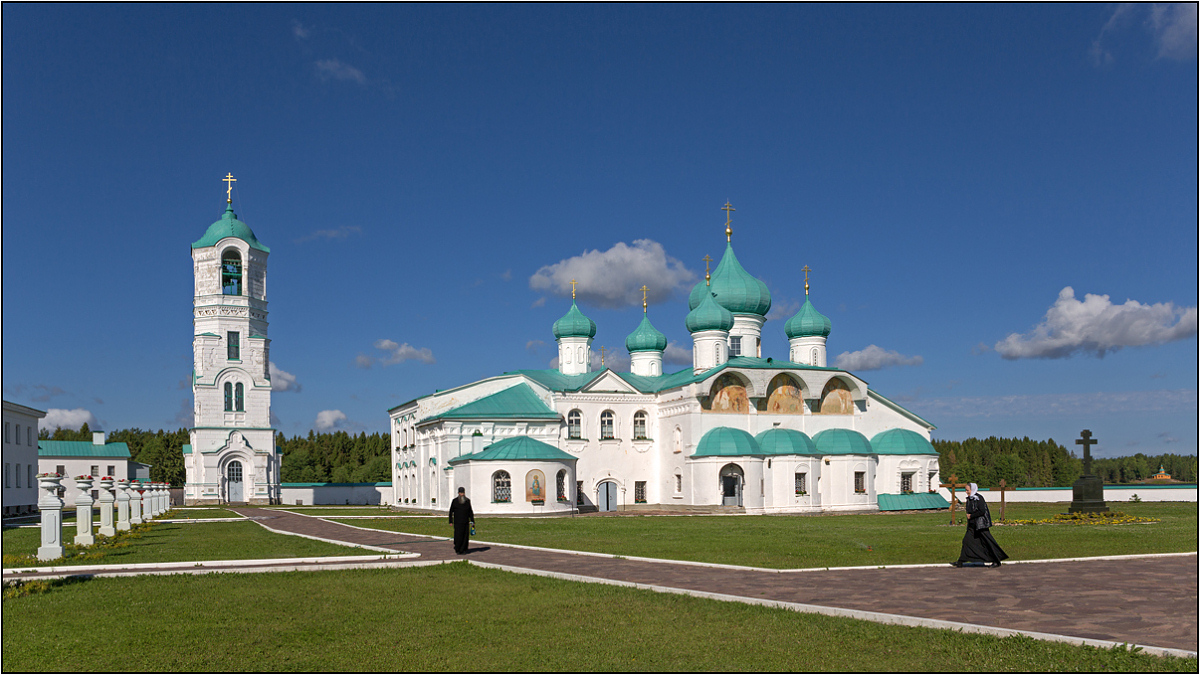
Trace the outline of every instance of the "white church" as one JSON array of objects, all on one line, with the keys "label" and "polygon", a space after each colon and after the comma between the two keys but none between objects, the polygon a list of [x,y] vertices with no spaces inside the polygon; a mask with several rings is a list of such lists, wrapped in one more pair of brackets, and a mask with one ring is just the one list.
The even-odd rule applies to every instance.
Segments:
[{"label": "white church", "polygon": [[[693,366],[672,374],[662,371],[667,340],[646,317],[626,341],[632,372],[591,369],[591,345],[598,328],[575,304],[551,327],[559,349],[558,369],[514,371],[412,400],[389,410],[393,452],[393,485],[396,505],[419,509],[443,509],[462,486],[479,514],[565,514],[584,509],[723,507],[747,514],[945,507],[947,502],[937,494],[939,457],[928,439],[935,426],[871,389],[866,381],[845,370],[827,366],[827,342],[832,323],[810,301],[806,275],[804,306],[782,326],[791,346],[786,359],[761,356],[761,335],[772,300],[766,285],[743,269],[734,253],[727,218],[727,246],[718,266],[691,290],[685,323],[693,339]],[[217,405],[225,372],[205,375]],[[240,246],[239,251],[255,256],[254,246]],[[223,442],[214,436],[207,448]]]}]

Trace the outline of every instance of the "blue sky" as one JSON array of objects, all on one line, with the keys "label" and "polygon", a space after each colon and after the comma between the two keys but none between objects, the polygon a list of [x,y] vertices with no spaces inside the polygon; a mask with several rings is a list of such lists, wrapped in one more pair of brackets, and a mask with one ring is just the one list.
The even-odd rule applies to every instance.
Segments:
[{"label": "blue sky", "polygon": [[192,272],[189,247],[224,210],[226,172],[235,175],[234,208],[271,250],[268,277],[277,427],[288,436],[314,429],[385,430],[388,408],[415,397],[514,369],[545,368],[556,355],[550,325],[569,308],[569,278],[580,278],[580,308],[600,326],[595,343],[627,365],[624,340],[641,319],[639,286],[651,286],[650,319],[677,347],[690,351],[685,294],[724,247],[724,202],[733,203],[733,245],[743,266],[768,284],[775,304],[764,330],[764,356],[787,356],[783,324],[803,300],[803,265],[810,266],[813,304],[832,319],[829,356],[937,425],[935,439],[1006,434],[1070,442],[1086,426],[1098,437],[1097,455],[1197,451],[1197,58],[1195,5],[754,5],[451,6],[288,4],[61,5],[6,4],[3,8],[3,397],[48,411],[55,422],[158,429],[189,424]]}]

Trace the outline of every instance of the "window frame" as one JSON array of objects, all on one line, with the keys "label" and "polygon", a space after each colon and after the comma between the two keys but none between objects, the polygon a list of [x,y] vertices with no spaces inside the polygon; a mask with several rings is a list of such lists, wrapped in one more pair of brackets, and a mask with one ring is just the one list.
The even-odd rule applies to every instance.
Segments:
[{"label": "window frame", "polygon": [[572,409],[567,416],[567,436],[568,440],[582,440],[582,412],[578,409]]},{"label": "window frame", "polygon": [[243,383],[237,382],[234,387],[234,400],[235,412],[245,412],[245,392]]},{"label": "window frame", "polygon": [[[512,503],[512,481],[511,476],[506,470],[498,470],[492,474],[492,493],[493,503]],[[501,491],[507,491],[507,496],[501,497]],[[503,480],[507,484],[502,484]]]},{"label": "window frame", "polygon": [[807,472],[796,471],[795,474],[795,496],[807,496]]},{"label": "window frame", "polygon": [[634,481],[634,504],[640,503],[643,504],[647,503],[646,492],[646,481]]},{"label": "window frame", "polygon": [[600,440],[616,440],[615,431],[615,413],[611,410],[606,410],[600,413]]},{"label": "window frame", "polygon": [[864,494],[867,492],[866,487],[866,471],[856,471],[854,474],[854,490],[855,494]]},{"label": "window frame", "polygon": [[227,331],[227,361],[233,361],[240,362],[240,332],[236,331]]},{"label": "window frame", "polygon": [[560,469],[556,475],[556,497],[558,502],[564,503],[569,502],[569,498],[566,487],[567,471],[564,469]]},{"label": "window frame", "polygon": [[228,381],[224,383],[224,412],[234,412],[233,407],[233,383]]},{"label": "window frame", "polygon": [[[230,248],[223,251],[219,265],[222,295],[237,296],[245,295],[244,272],[245,267],[241,252],[235,248]],[[230,262],[234,265],[234,270],[226,269]],[[228,291],[231,287],[226,281],[233,281],[232,292]]]},{"label": "window frame", "polygon": [[[647,429],[648,427],[648,414],[643,410],[638,410],[633,417],[633,434],[634,440],[649,440]],[[640,425],[640,434],[639,432]]]}]

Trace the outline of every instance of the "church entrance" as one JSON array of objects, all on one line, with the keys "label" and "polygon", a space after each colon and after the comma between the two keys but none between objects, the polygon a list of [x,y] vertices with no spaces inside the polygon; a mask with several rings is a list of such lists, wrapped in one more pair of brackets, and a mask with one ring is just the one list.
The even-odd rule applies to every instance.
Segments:
[{"label": "church entrance", "polygon": [[728,464],[720,471],[720,481],[723,506],[742,506],[742,488],[744,481],[744,477],[742,469],[737,464]]},{"label": "church entrance", "polygon": [[243,480],[243,468],[241,462],[234,460],[228,465],[227,472],[227,501],[231,503],[244,501]]},{"label": "church entrance", "polygon": [[602,512],[611,511],[615,511],[618,505],[617,486],[616,482],[607,481],[600,484],[598,488],[598,495],[597,500],[598,510]]}]

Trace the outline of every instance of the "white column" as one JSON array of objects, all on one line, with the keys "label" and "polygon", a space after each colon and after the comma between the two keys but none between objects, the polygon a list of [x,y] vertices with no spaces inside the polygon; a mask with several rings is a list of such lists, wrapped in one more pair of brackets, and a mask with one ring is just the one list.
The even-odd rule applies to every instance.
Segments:
[{"label": "white column", "polygon": [[41,523],[41,545],[37,552],[38,561],[45,561],[61,558],[64,552],[62,544],[62,514],[63,500],[57,495],[60,484],[61,478],[57,473],[38,475],[39,486],[42,491],[38,501]]},{"label": "white column", "polygon": [[116,484],[117,521],[116,526],[116,530],[129,530],[131,526],[130,520],[131,500],[129,494],[129,481],[125,479],[119,479]]},{"label": "white column", "polygon": [[101,535],[110,537],[115,535],[113,506],[116,500],[112,492],[114,484],[114,480],[110,477],[103,477],[99,484],[100,488],[99,503],[100,519],[101,523],[98,532]]},{"label": "white column", "polygon": [[130,481],[130,487],[128,491],[130,508],[130,516],[129,520],[130,524],[142,524],[144,521],[142,517],[142,505],[141,496],[139,492],[140,485],[138,481]]},{"label": "white column", "polygon": [[92,533],[93,523],[93,512],[92,507],[94,503],[90,493],[93,482],[92,477],[76,477],[74,482],[79,493],[75,500],[76,512],[76,527],[77,533],[74,539],[75,544],[89,546],[96,542]]},{"label": "white column", "polygon": [[721,330],[704,330],[693,333],[694,349],[693,355],[694,361],[694,373],[698,374],[725,363],[728,361],[728,332]]}]

